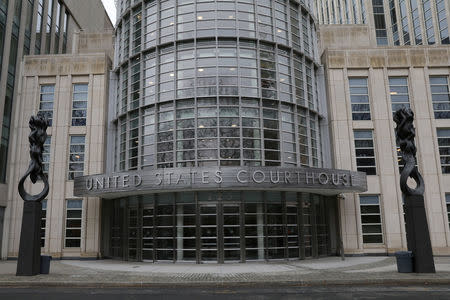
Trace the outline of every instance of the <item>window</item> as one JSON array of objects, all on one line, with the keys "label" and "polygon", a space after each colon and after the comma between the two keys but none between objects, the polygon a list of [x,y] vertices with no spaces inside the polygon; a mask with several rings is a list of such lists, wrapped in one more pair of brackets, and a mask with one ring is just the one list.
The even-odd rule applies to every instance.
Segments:
[{"label": "window", "polygon": [[[23,2],[25,6],[25,13],[26,17],[25,18],[26,21],[25,25],[24,42],[24,47],[23,54],[26,55],[30,55],[31,36],[33,16],[33,12],[34,0],[28,0]],[[0,63],[1,65],[1,61],[0,59]]]},{"label": "window", "polygon": [[383,4],[383,0],[372,0],[372,3],[374,15],[375,28],[376,32],[377,45],[386,45],[388,44],[387,37],[386,26],[384,12]]},{"label": "window", "polygon": [[70,136],[70,148],[69,163],[68,180],[72,180],[76,177],[83,175],[84,166],[85,140],[85,136]]},{"label": "window", "polygon": [[374,149],[373,140],[373,134],[372,130],[354,130],[354,137],[356,156],[356,162],[358,171],[366,172],[367,175],[376,175],[376,166]]},{"label": "window", "polygon": [[364,0],[360,0],[361,11],[362,23],[365,24],[367,23],[366,18],[366,10],[364,2],[365,2]]},{"label": "window", "polygon": [[53,53],[57,54],[59,51],[60,32],[61,10],[61,4],[59,0],[57,3],[56,9],[56,13],[55,32],[55,36],[54,49]]},{"label": "window", "polygon": [[44,175],[48,177],[49,172],[50,156],[50,150],[51,140],[51,136],[48,136],[44,143],[43,160],[42,166]]},{"label": "window", "polygon": [[450,172],[450,129],[437,129],[437,134],[439,150],[440,157],[441,169],[443,174],[449,174]]},{"label": "window", "polygon": [[406,4],[406,0],[400,0],[399,4],[400,6],[401,23],[402,27],[403,35],[403,41],[404,45],[410,45],[410,39],[408,23],[408,14]]},{"label": "window", "polygon": [[42,33],[42,25],[44,0],[39,0],[38,5],[37,15],[36,30],[35,52],[35,54],[40,54],[41,47]]},{"label": "window", "polygon": [[406,108],[410,108],[408,90],[408,81],[407,77],[389,77],[390,96],[391,98],[392,112],[394,113],[398,110],[404,107]]},{"label": "window", "polygon": [[450,96],[448,84],[448,76],[431,76],[430,79],[430,87],[432,96],[432,100],[435,118],[438,119],[450,119]]},{"label": "window", "polygon": [[349,78],[350,96],[351,100],[352,114],[352,120],[371,120],[370,112],[370,108],[368,92],[368,82],[367,78]]},{"label": "window", "polygon": [[47,199],[46,199],[42,201],[41,220],[41,231],[40,235],[41,237],[40,239],[41,247],[44,247],[45,245],[45,241],[46,225],[46,221],[47,203]]},{"label": "window", "polygon": [[53,0],[49,0],[48,5],[47,23],[46,26],[46,37],[45,54],[49,54],[50,53],[51,37],[51,31],[52,25],[53,19],[52,21],[53,15]]},{"label": "window", "polygon": [[423,43],[422,40],[422,32],[420,19],[419,14],[419,10],[417,0],[410,0],[411,11],[412,15],[412,19],[416,45],[420,45]]},{"label": "window", "polygon": [[449,228],[450,226],[450,194],[446,193],[445,195],[446,203],[447,212],[448,218]]},{"label": "window", "polygon": [[426,32],[428,43],[429,44],[435,44],[435,38],[433,22],[431,6],[431,1],[429,0],[423,0],[422,4],[423,6],[424,18],[425,22]]},{"label": "window", "polygon": [[395,3],[394,0],[389,0],[389,7],[390,11],[391,21],[392,26],[391,26],[394,44],[394,45],[398,45],[400,44],[399,37],[397,20]]},{"label": "window", "polygon": [[443,44],[450,44],[448,25],[446,14],[445,4],[445,0],[436,0],[436,10],[438,18],[438,24],[440,35],[442,45]]},{"label": "window", "polygon": [[53,113],[54,91],[55,85],[41,85],[40,88],[40,103],[38,116],[47,117],[49,126],[52,126]]},{"label": "window", "polygon": [[87,111],[88,91],[88,83],[84,84],[74,84],[73,87],[72,111],[72,126],[85,126],[86,124]]},{"label": "window", "polygon": [[63,33],[63,38],[62,53],[66,53],[67,51],[67,38],[68,26],[68,22],[69,16],[67,12],[64,14]]},{"label": "window", "polygon": [[81,226],[82,216],[82,200],[66,200],[66,213],[65,236],[65,247],[71,247],[76,248],[80,247],[81,241],[81,230],[82,224]]},{"label": "window", "polygon": [[360,201],[361,219],[363,239],[363,243],[383,243],[382,224],[381,219],[379,199],[379,195],[360,195]]},{"label": "window", "polygon": [[141,30],[142,18],[141,7],[138,7],[136,11],[133,11],[133,34],[132,49],[132,53],[134,54],[138,53],[141,49]]}]

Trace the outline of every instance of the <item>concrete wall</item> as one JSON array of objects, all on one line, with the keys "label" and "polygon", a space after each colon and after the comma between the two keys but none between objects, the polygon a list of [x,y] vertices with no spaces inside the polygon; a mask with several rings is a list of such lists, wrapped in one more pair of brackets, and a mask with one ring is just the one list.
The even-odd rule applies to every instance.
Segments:
[{"label": "concrete wall", "polygon": [[[4,241],[7,251],[2,256],[13,257],[17,256],[19,243],[23,204],[23,200],[17,195],[15,187],[18,183],[18,179],[29,163],[28,140],[29,129],[27,125],[30,116],[37,113],[39,109],[39,89],[41,84],[55,84],[55,91],[53,111],[53,126],[48,128],[47,133],[51,137],[49,178],[50,190],[47,206],[46,242],[42,252],[47,253],[55,257],[100,257],[100,198],[83,198],[82,240],[80,248],[64,248],[65,216],[65,200],[76,198],[73,194],[73,180],[67,180],[70,135],[81,134],[86,136],[84,174],[91,174],[104,172],[105,156],[104,145],[106,137],[106,127],[109,74],[111,62],[105,54],[84,54],[79,56],[75,55],[33,56],[26,57],[22,65],[22,74],[14,123],[12,146],[15,150],[11,158],[11,167],[9,173],[11,179],[5,218],[5,230],[8,234]],[[89,83],[87,121],[87,126],[71,126],[72,90],[73,83]],[[30,192],[35,193],[40,191],[39,184],[32,186],[29,181],[25,188]]]},{"label": "concrete wall", "polygon": [[[445,193],[450,193],[450,175],[441,173],[436,128],[450,128],[450,119],[434,119],[429,80],[429,75],[450,75],[450,48],[443,46],[401,47],[379,48],[346,49],[330,36],[331,46],[325,49],[322,57],[328,83],[327,90],[329,109],[329,122],[335,167],[356,170],[356,163],[353,133],[353,129],[373,129],[374,135],[377,175],[368,175],[368,191],[364,194],[376,194],[380,196],[384,244],[363,244],[359,200],[358,194],[345,194],[345,200],[341,204],[342,229],[346,253],[392,253],[400,249],[407,249],[402,204],[402,196],[399,186],[399,175],[394,127],[388,81],[389,76],[407,76],[410,103],[415,115],[416,138],[418,166],[425,182],[425,204],[431,236],[433,250],[435,255],[450,255],[450,236],[445,199]],[[367,76],[368,80],[371,121],[353,121],[352,117],[348,81],[349,76]]]},{"label": "concrete wall", "polygon": [[94,33],[78,32],[73,34],[74,45],[72,51],[73,54],[98,53],[106,53],[109,59],[113,60],[114,56],[114,35],[112,30],[102,32]]},{"label": "concrete wall", "polygon": [[113,30],[113,24],[110,19],[101,1],[102,0],[64,0],[71,13],[75,16],[78,23],[82,29],[87,29],[92,32],[101,32],[105,30]]}]

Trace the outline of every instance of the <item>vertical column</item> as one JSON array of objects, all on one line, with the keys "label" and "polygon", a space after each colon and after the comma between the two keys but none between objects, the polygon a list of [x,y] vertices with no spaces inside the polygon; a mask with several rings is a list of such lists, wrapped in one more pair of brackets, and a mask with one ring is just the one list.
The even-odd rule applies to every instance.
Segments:
[{"label": "vertical column", "polygon": [[446,247],[447,241],[445,227],[449,225],[444,222],[445,218],[444,193],[440,188],[446,185],[444,179],[440,172],[440,159],[438,149],[436,134],[436,129],[439,125],[438,120],[434,120],[434,113],[432,107],[432,101],[428,94],[429,88],[428,70],[421,68],[411,68],[411,87],[413,98],[411,99],[412,105],[415,115],[415,120],[417,156],[419,170],[423,177],[425,184],[424,200],[432,245],[436,255],[440,248]]},{"label": "vertical column", "polygon": [[257,203],[257,231],[258,251],[258,259],[262,260],[263,258],[264,260],[264,220],[263,203]]},{"label": "vertical column", "polygon": [[[380,208],[382,212],[382,219],[384,236],[383,240],[388,252],[394,252],[402,247],[402,242],[400,218],[401,214],[398,203],[398,180],[395,175],[396,162],[397,158],[395,151],[396,147],[394,129],[395,125],[391,120],[390,97],[388,93],[387,71],[381,68],[370,69],[370,78],[372,109],[373,107],[372,117],[374,125],[374,142],[376,154],[377,169],[378,189],[369,188],[369,192],[373,194],[381,194],[380,201]],[[386,101],[378,101],[382,99],[386,99]]]},{"label": "vertical column", "polygon": [[177,239],[176,246],[177,244],[176,256],[178,261],[184,260],[183,259],[183,211],[184,213],[183,205],[178,205],[176,208],[176,215],[177,215],[176,219],[177,229],[176,228]]}]

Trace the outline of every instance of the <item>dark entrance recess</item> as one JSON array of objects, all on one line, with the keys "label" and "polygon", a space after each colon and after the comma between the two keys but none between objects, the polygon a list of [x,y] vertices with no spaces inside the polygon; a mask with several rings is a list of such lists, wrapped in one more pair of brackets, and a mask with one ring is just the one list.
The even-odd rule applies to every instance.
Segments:
[{"label": "dark entrance recess", "polygon": [[166,193],[136,196],[117,199],[103,199],[103,239],[102,244],[104,256],[128,261],[217,263],[242,262],[260,260],[293,259],[303,259],[335,255],[337,251],[337,202],[335,197],[326,197],[309,193],[246,191],[198,192]]}]

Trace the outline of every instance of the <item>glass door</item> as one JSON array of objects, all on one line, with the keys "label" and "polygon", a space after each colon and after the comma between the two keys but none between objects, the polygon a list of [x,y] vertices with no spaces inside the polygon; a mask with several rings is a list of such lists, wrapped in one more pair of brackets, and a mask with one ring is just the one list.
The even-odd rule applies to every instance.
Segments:
[{"label": "glass door", "polygon": [[146,261],[154,261],[154,252],[153,254],[154,242],[153,238],[154,230],[154,206],[146,206],[143,208],[142,219],[142,260]]},{"label": "glass door", "polygon": [[157,206],[157,216],[156,223],[157,227],[156,238],[156,260],[160,261],[164,261],[168,260],[173,261],[174,259],[174,227],[175,223],[174,218],[174,207],[172,203],[162,203]]},{"label": "glass door", "polygon": [[138,227],[138,208],[128,208],[128,260],[137,260],[137,249]]},{"label": "glass door", "polygon": [[223,210],[222,208],[223,216],[223,255],[224,261],[240,261],[240,204],[223,204]]},{"label": "glass door", "polygon": [[199,221],[200,229],[200,258],[202,262],[217,262],[218,241],[217,240],[217,204],[200,204],[200,223]]},{"label": "glass door", "polygon": [[313,256],[312,241],[313,230],[312,229],[312,206],[311,199],[307,198],[306,197],[303,201],[303,207],[302,211],[303,217],[303,229],[304,251],[304,257],[306,258],[311,257]]}]

